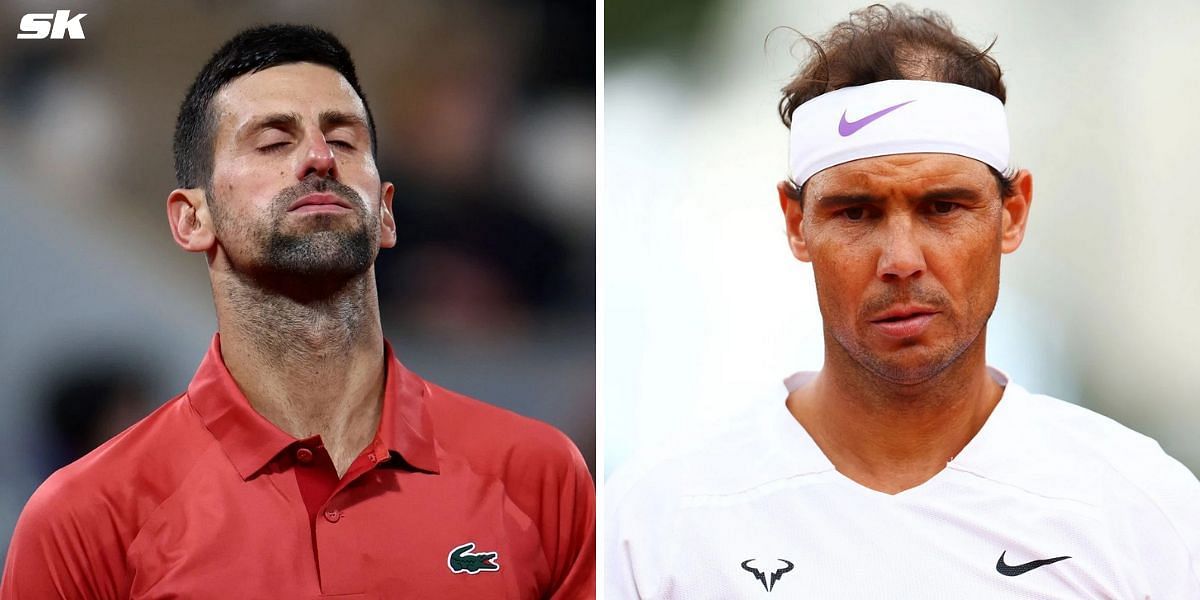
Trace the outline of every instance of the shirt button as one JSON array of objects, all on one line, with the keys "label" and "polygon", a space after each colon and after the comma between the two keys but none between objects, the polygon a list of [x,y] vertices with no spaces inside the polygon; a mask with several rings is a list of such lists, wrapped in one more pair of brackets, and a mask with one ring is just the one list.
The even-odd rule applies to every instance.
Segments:
[{"label": "shirt button", "polygon": [[313,459],[313,451],[305,447],[300,447],[296,452],[296,458],[300,463],[309,464]]},{"label": "shirt button", "polygon": [[372,453],[368,455],[368,459],[371,463],[375,463],[377,462],[376,455]]},{"label": "shirt button", "polygon": [[341,511],[335,510],[329,510],[324,513],[325,520],[331,523],[336,523],[341,519],[342,515]]}]

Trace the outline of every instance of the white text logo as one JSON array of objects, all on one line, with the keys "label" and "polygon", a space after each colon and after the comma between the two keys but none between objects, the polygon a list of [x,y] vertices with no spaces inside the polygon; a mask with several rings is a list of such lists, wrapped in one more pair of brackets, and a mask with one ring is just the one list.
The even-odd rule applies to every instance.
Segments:
[{"label": "white text logo", "polygon": [[82,26],[81,21],[88,13],[80,13],[71,18],[69,10],[57,10],[56,13],[31,13],[23,16],[20,23],[20,31],[17,35],[17,39],[63,39],[65,35],[71,39],[86,39]]}]

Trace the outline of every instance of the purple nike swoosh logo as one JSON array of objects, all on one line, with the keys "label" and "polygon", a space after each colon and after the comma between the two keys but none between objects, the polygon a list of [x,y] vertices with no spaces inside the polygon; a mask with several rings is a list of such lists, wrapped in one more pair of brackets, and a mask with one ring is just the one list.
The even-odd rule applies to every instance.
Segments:
[{"label": "purple nike swoosh logo", "polygon": [[852,135],[865,126],[885,115],[915,100],[910,100],[883,109],[852,122],[846,121],[846,111],[844,111],[837,130],[842,137],[847,137]]}]

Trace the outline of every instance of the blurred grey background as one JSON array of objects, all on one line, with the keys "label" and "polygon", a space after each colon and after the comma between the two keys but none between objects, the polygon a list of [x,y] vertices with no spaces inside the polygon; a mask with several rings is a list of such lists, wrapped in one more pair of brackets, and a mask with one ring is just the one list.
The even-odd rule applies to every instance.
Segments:
[{"label": "blurred grey background", "polygon": [[[311,23],[335,32],[350,49],[378,123],[380,175],[397,184],[394,206],[400,228],[399,245],[382,253],[377,264],[384,331],[408,368],[444,386],[549,422],[567,432],[595,466],[595,4],[574,0],[348,2],[274,1],[247,3],[204,1],[62,2],[11,1],[0,9],[0,134],[0,456],[0,549],[5,549],[20,508],[43,478],[185,389],[216,328],[204,257],[184,252],[173,244],[165,218],[165,197],[175,187],[170,143],[178,106],[193,77],[222,42],[246,26],[267,22]],[[85,12],[83,40],[16,40],[21,15],[57,9]]]},{"label": "blurred grey background", "polygon": [[[835,0],[670,0],[653,3],[605,1],[604,132],[600,249],[602,402],[605,418],[604,470],[609,473],[637,450],[651,453],[718,427],[730,415],[784,394],[781,379],[794,371],[822,366],[821,326],[809,267],[791,258],[774,186],[787,172],[787,131],[775,113],[780,90],[808,54],[796,31],[818,37],[864,3]],[[989,361],[1029,389],[1085,405],[1153,438],[1195,472],[1200,472],[1200,354],[1194,347],[1200,336],[1200,268],[1200,205],[1190,192],[1200,155],[1200,122],[1195,106],[1200,90],[1200,3],[1179,0],[1143,2],[937,0],[909,5],[943,11],[978,46],[997,41],[992,53],[1005,71],[1014,163],[1034,173],[1034,200],[1025,244],[1003,260],[1000,299],[989,328]]]}]

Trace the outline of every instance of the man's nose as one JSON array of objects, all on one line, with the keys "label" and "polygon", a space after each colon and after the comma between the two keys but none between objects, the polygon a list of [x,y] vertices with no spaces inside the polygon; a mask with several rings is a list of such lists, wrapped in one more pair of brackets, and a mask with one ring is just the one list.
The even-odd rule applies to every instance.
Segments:
[{"label": "man's nose", "polygon": [[299,162],[296,172],[297,179],[302,180],[310,175],[314,174],[322,178],[331,178],[336,179],[338,175],[336,159],[332,148],[325,139],[323,134],[319,133],[309,136],[310,141],[306,151]]},{"label": "man's nose", "polygon": [[907,217],[893,217],[886,220],[883,232],[882,246],[877,266],[877,277],[886,282],[893,282],[909,278],[919,277],[926,269],[923,251],[911,218]]}]

